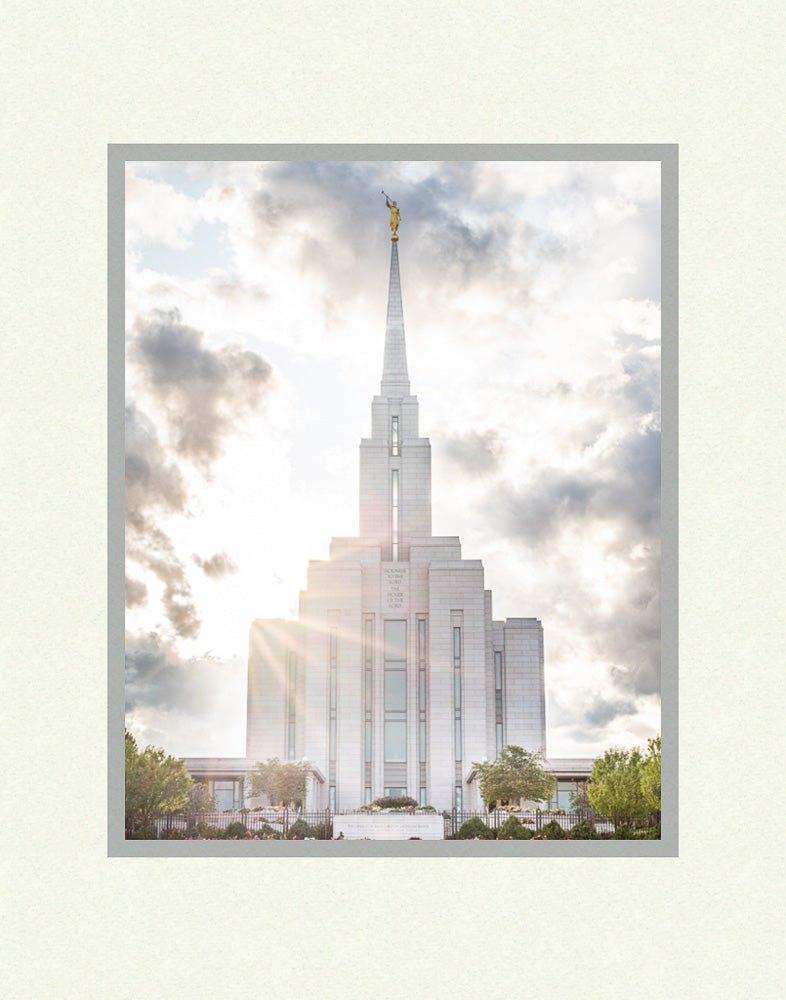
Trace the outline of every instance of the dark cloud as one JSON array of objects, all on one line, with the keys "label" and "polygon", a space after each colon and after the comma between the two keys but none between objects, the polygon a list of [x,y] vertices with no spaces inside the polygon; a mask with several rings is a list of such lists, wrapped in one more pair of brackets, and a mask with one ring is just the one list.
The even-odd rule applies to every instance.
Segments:
[{"label": "dark cloud", "polygon": [[148,593],[148,589],[144,583],[131,579],[126,573],[125,578],[125,606],[128,608],[140,607],[146,604]]},{"label": "dark cloud", "polygon": [[438,444],[448,457],[470,475],[483,476],[494,472],[498,467],[502,451],[502,446],[496,431],[490,430],[482,433],[471,431],[465,434],[437,438]]},{"label": "dark cloud", "polygon": [[229,345],[213,350],[205,346],[202,333],[181,323],[179,311],[158,313],[140,328],[129,349],[129,355],[146,387],[162,405],[171,439],[177,455],[191,462],[205,475],[223,452],[224,440],[235,430],[238,423],[260,409],[272,374],[271,366],[257,354],[236,345]]},{"label": "dark cloud", "polygon": [[500,485],[490,499],[494,512],[493,523],[501,524],[506,535],[521,540],[533,547],[541,547],[551,542],[569,525],[581,522],[589,526],[591,521],[618,520],[635,526],[643,540],[658,531],[660,510],[660,432],[650,430],[629,435],[604,457],[602,467],[589,462],[582,470],[568,473],[561,469],[539,469],[525,486],[519,487],[509,483]]},{"label": "dark cloud", "polygon": [[[225,442],[242,421],[260,409],[271,378],[271,366],[256,353],[231,345],[213,350],[204,345],[203,333],[181,324],[179,312],[158,313],[138,327],[128,346],[128,357],[135,367],[140,389],[150,399],[158,424],[131,403],[126,408],[126,557],[154,573],[163,584],[162,609],[174,632],[182,638],[196,638],[201,625],[184,564],[162,524],[163,517],[189,513],[190,497],[183,469],[189,463],[207,478],[214,462],[223,455]],[[198,566],[215,579],[235,571],[234,564],[222,553]],[[126,594],[128,608],[140,604],[139,590],[133,587]],[[169,451],[162,442],[162,437],[174,443]]]},{"label": "dark cloud", "polygon": [[187,499],[187,492],[183,478],[178,466],[168,459],[152,422],[131,403],[125,407],[125,514],[127,524],[140,531],[146,531],[151,525],[151,517],[160,512],[174,513],[183,512]]},{"label": "dark cloud", "polygon": [[[183,563],[178,557],[170,539],[158,525],[160,516],[186,511],[188,496],[183,477],[178,467],[168,460],[152,422],[130,403],[125,410],[125,432],[126,454],[125,481],[126,558],[153,572],[164,585],[163,604],[165,612],[176,632],[184,637],[192,637],[198,633],[200,623],[193,605]],[[131,608],[145,603],[147,591],[143,584],[131,581],[132,587],[126,586],[126,607]]]},{"label": "dark cloud", "polygon": [[208,656],[184,659],[180,656],[174,643],[154,632],[147,634],[127,637],[125,659],[125,705],[127,714],[150,706],[161,712],[174,711],[197,715],[207,715],[214,706],[217,688],[229,664]]},{"label": "dark cloud", "polygon": [[596,696],[592,703],[584,711],[584,720],[597,730],[607,727],[610,722],[620,717],[636,714],[636,705],[631,699],[612,699]]},{"label": "dark cloud", "polygon": [[237,573],[238,567],[230,557],[225,553],[217,553],[205,560],[195,554],[193,557],[194,562],[200,567],[207,576],[213,579],[220,579],[225,576]]}]

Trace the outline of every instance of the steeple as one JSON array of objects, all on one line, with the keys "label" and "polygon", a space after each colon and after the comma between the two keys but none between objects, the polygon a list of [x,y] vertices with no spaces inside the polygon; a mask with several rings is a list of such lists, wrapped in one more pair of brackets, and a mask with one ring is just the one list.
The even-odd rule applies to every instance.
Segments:
[{"label": "steeple", "polygon": [[383,369],[380,394],[372,400],[372,436],[362,440],[360,450],[360,537],[381,547],[382,561],[408,562],[411,540],[431,537],[431,504],[430,445],[428,439],[419,437],[418,399],[411,395],[407,366],[397,243],[400,212],[396,204],[385,197],[391,214],[391,258]]},{"label": "steeple", "polygon": [[399,268],[397,242],[392,241],[387,314],[383,370],[380,394],[388,398],[404,397],[410,395],[410,385],[408,377]]}]

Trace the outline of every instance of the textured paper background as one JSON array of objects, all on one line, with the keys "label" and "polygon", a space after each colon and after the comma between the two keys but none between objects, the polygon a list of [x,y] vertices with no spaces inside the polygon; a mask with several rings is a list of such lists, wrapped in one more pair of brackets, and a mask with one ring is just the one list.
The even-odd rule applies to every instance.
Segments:
[{"label": "textured paper background", "polygon": [[[776,995],[782,939],[775,880],[781,871],[770,744],[782,731],[783,533],[782,372],[783,125],[778,103],[783,9],[772,2],[627,4],[617,2],[442,4],[335,4],[216,3],[26,4],[11,0],[4,6],[2,217],[3,486],[4,760],[4,995],[13,998],[287,997],[490,997],[586,989],[617,997]],[[460,859],[235,860],[107,859],[106,854],[105,470],[106,350],[106,143],[123,141],[224,142],[676,142],[680,143],[681,307],[681,503],[680,858],[474,861]]]}]

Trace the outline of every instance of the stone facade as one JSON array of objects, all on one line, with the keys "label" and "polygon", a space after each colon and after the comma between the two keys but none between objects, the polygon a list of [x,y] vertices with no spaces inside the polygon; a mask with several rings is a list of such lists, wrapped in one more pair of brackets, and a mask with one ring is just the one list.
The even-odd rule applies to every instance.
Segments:
[{"label": "stone facade", "polygon": [[494,758],[506,743],[546,751],[543,630],[537,618],[492,619],[491,592],[485,589],[482,562],[462,559],[459,538],[431,536],[431,465],[429,440],[420,436],[417,398],[409,393],[397,243],[393,241],[381,392],[372,399],[372,437],[360,441],[360,537],[332,539],[328,560],[309,563],[307,589],[300,594],[299,622],[259,619],[251,626],[248,679],[247,756],[250,761],[307,759],[325,780],[312,783],[307,807],[349,810],[384,794],[405,794],[440,809],[481,807],[471,762]]}]

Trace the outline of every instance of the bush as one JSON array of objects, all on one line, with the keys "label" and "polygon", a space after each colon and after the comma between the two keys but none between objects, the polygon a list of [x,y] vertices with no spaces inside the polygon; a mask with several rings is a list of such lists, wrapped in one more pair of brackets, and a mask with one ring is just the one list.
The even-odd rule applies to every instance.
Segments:
[{"label": "bush", "polygon": [[497,839],[531,839],[533,835],[532,831],[523,826],[516,816],[510,815],[505,821],[499,829],[497,835]]},{"label": "bush", "polygon": [[418,807],[418,802],[413,798],[406,796],[383,796],[368,804],[371,807],[377,807],[381,809],[390,808],[414,808]]},{"label": "bush", "polygon": [[291,825],[285,835],[285,838],[290,840],[297,839],[305,839],[308,837],[316,837],[316,830],[303,819],[299,818]]},{"label": "bush", "polygon": [[332,840],[333,834],[333,830],[332,823],[322,823],[313,828],[315,832],[314,834],[318,840]]},{"label": "bush", "polygon": [[209,824],[204,821],[200,821],[193,827],[192,836],[199,839],[221,839],[223,835],[223,831],[217,826]]},{"label": "bush", "polygon": [[457,839],[472,839],[476,838],[483,839],[495,839],[496,835],[495,831],[489,827],[478,817],[473,817],[462,824],[457,833]]},{"label": "bush", "polygon": [[636,831],[626,824],[620,824],[615,830],[612,839],[623,840],[637,839]]},{"label": "bush", "polygon": [[157,832],[154,824],[139,826],[133,831],[126,830],[126,840],[153,840],[157,839]]},{"label": "bush", "polygon": [[650,839],[661,839],[661,833],[660,824],[658,824],[646,830],[638,830],[635,835],[636,839],[641,839],[645,840]]},{"label": "bush", "polygon": [[186,834],[181,828],[173,827],[170,830],[162,829],[158,839],[182,840],[186,839]]},{"label": "bush", "polygon": [[589,840],[590,839],[601,839],[599,835],[591,821],[587,819],[583,819],[574,825],[569,832],[569,836],[573,839]]},{"label": "bush", "polygon": [[228,825],[224,831],[223,836],[224,839],[243,839],[247,831],[245,823],[238,821],[234,821]]},{"label": "bush", "polygon": [[264,821],[261,825],[254,827],[252,832],[260,836],[280,836],[279,832],[274,829],[271,825]]},{"label": "bush", "polygon": [[561,839],[569,836],[557,820],[552,820],[541,827],[540,834],[546,839],[552,840]]}]

